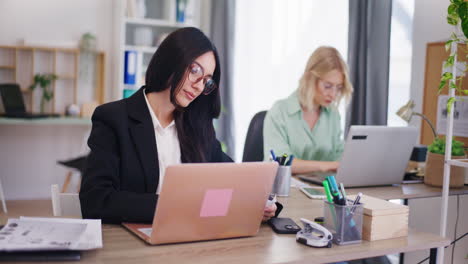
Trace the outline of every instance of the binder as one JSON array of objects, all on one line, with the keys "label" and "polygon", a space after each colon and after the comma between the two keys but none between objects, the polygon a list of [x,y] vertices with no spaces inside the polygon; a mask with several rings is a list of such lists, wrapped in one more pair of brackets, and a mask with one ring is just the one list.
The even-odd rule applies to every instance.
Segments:
[{"label": "binder", "polygon": [[127,85],[136,85],[136,81],[137,63],[137,51],[128,50],[126,52],[125,50],[124,75],[124,84]]}]

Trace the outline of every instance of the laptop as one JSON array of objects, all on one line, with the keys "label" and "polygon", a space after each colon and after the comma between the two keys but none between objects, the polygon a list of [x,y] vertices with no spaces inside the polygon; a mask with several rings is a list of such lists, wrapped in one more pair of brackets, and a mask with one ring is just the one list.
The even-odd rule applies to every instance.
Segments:
[{"label": "laptop", "polygon": [[151,245],[198,241],[253,236],[257,234],[262,220],[265,205],[271,192],[278,165],[276,162],[249,162],[247,163],[214,163],[180,164],[167,167],[160,195],[158,201],[152,225],[148,224],[122,223],[126,228]]},{"label": "laptop", "polygon": [[345,144],[344,150],[337,173],[315,173],[308,175],[298,175],[299,179],[321,185],[326,176],[335,175],[337,182],[341,182],[347,187],[377,186],[398,184],[402,183],[410,156],[417,139],[418,133],[416,127],[398,127],[376,126],[351,126]]},{"label": "laptop", "polygon": [[5,113],[0,116],[12,118],[24,118],[29,119],[38,118],[57,117],[60,115],[56,114],[50,114],[30,113],[26,112],[26,109],[22,93],[18,84],[0,84],[0,94],[2,101],[4,107]]}]

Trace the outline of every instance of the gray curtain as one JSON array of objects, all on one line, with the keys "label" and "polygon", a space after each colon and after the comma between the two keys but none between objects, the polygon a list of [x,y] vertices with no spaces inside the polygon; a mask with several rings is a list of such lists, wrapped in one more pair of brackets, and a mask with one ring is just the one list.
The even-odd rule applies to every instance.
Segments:
[{"label": "gray curtain", "polygon": [[234,120],[233,116],[232,93],[233,86],[232,81],[233,72],[234,32],[235,6],[235,1],[227,0],[212,0],[211,19],[211,39],[214,43],[218,51],[220,57],[221,71],[221,81],[220,86],[222,109],[220,119],[215,122],[215,126],[218,139],[227,147],[227,154],[234,159],[235,155]]},{"label": "gray curtain", "polygon": [[350,125],[387,125],[388,88],[391,20],[392,0],[379,1],[375,0],[349,0],[349,7],[348,55],[348,63],[350,74],[350,78],[354,88],[354,92],[346,119],[346,132]]}]

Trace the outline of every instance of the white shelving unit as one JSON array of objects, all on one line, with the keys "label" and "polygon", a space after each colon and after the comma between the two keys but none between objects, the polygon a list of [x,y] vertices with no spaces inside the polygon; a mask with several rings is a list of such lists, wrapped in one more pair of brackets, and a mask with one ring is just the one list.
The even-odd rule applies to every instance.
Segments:
[{"label": "white shelving unit", "polygon": [[[146,69],[159,44],[166,35],[180,28],[191,26],[200,28],[200,21],[202,10],[202,0],[188,0],[185,15],[184,22],[178,22],[177,15],[177,8],[179,0],[141,0],[115,0],[115,13],[116,34],[115,42],[118,44],[115,50],[117,61],[114,65],[117,79],[115,83],[118,85],[118,89],[114,95],[115,99],[123,99],[124,89],[139,89],[145,82]],[[125,51],[135,51],[137,55],[136,64],[136,84],[131,86],[124,84]],[[141,13],[140,5],[143,1],[145,14]]]},{"label": "white shelving unit", "polygon": [[[454,112],[453,110],[448,113],[448,117],[446,131],[446,137],[445,158],[442,191],[441,223],[440,224],[440,235],[445,238],[446,234],[447,217],[448,203],[448,198],[450,182],[450,176],[451,166],[456,166],[468,168],[468,159],[461,159],[453,160],[451,157],[452,142],[453,134],[453,130]],[[455,54],[454,65],[453,63],[452,71],[453,77],[450,83],[456,82],[457,74],[457,51],[459,43],[453,42],[451,45],[451,54]],[[437,263],[443,263],[444,259],[444,248],[438,248]],[[449,98],[456,98],[455,89],[449,89]]]}]

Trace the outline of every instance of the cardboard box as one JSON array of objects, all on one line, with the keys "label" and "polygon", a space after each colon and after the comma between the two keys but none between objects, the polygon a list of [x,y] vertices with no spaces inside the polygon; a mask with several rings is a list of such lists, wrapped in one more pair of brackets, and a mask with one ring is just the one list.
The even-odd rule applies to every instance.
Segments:
[{"label": "cardboard box", "polygon": [[[408,206],[392,203],[388,201],[369,196],[363,195],[360,202],[364,204],[363,215],[364,213],[363,219],[362,236],[363,240],[371,241],[385,239],[407,236],[408,234],[408,220],[409,210]],[[353,200],[355,197],[350,196]]]}]

